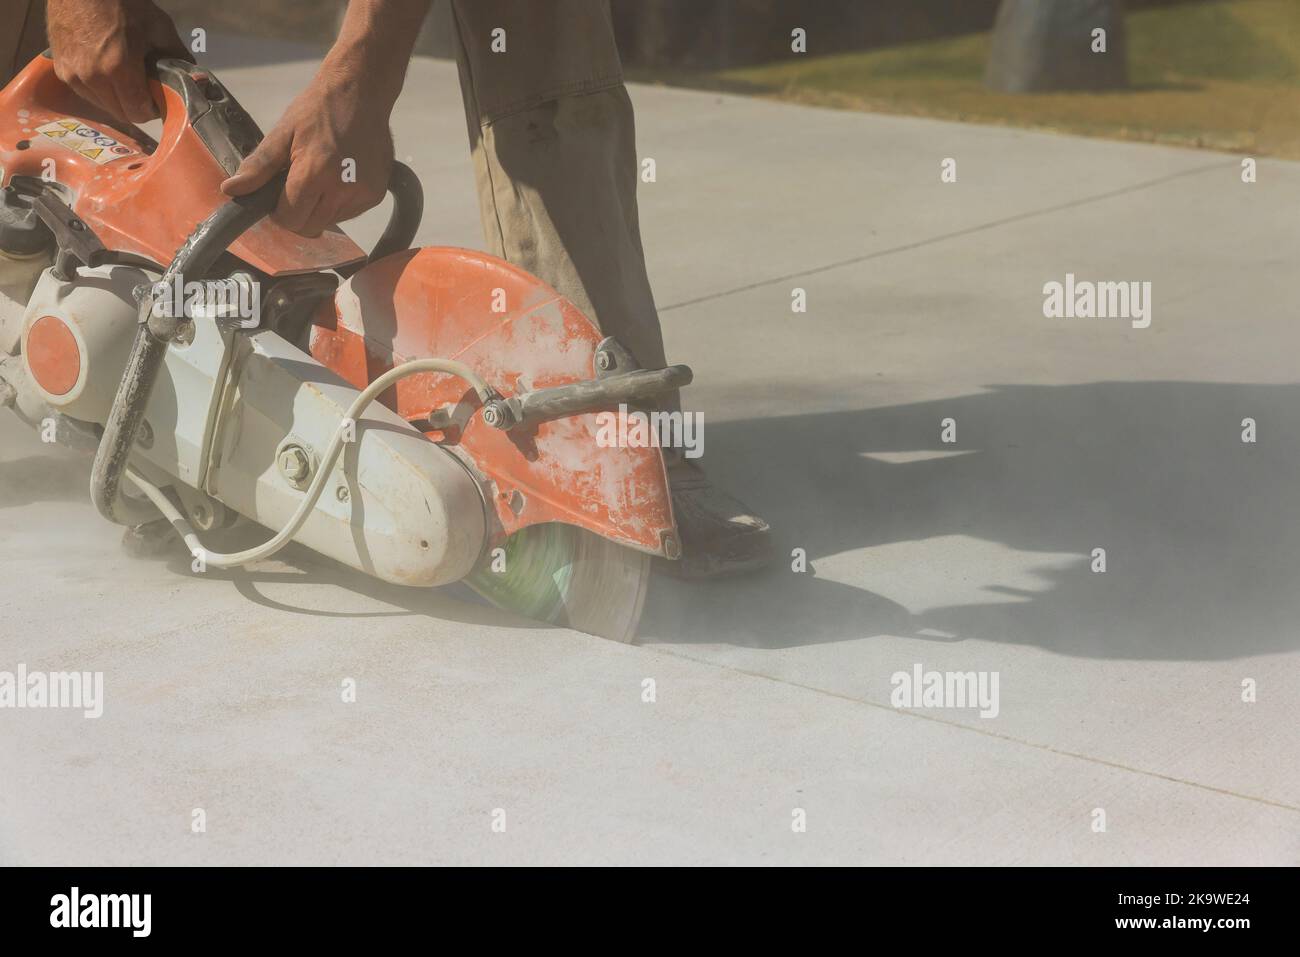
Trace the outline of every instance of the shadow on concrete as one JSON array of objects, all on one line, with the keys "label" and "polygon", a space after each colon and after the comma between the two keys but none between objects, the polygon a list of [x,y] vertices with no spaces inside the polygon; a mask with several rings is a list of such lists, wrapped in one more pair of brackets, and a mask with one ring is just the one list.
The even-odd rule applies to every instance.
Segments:
[{"label": "shadow on concrete", "polygon": [[[864,410],[709,423],[710,472],[769,519],[778,533],[779,561],[775,569],[750,578],[693,586],[660,576],[652,584],[640,638],[641,643],[722,643],[770,649],[894,635],[941,641],[972,639],[1035,645],[1069,656],[1169,660],[1216,660],[1290,650],[1300,643],[1300,386],[1157,382],[992,387],[986,392],[937,401]],[[291,571],[207,571],[207,578],[230,581],[248,601],[306,616],[373,618],[416,615],[505,627],[536,626],[484,605],[464,587],[417,589],[379,583],[294,545],[280,556]],[[80,460],[52,453],[0,463],[0,508],[45,501],[86,501],[86,478]],[[1007,585],[1000,570],[966,560],[909,569],[883,557],[889,545],[953,539],[1006,550],[1035,586]],[[327,583],[382,601],[393,610],[342,612],[295,606],[267,597],[259,586],[284,582]],[[914,575],[932,600],[917,614],[887,596],[888,584]],[[805,548],[811,569],[804,575],[789,571],[793,547]],[[957,420],[957,443],[939,442],[940,420]],[[1090,571],[1090,551],[1107,549],[1107,573]],[[1243,417],[1258,422],[1258,443],[1241,442]],[[817,566],[835,557],[840,582],[818,576]],[[192,574],[183,551],[167,563],[175,574]],[[265,529],[247,528],[236,548],[264,539]],[[980,600],[943,604],[975,590]]]},{"label": "shadow on concrete", "polygon": [[[996,386],[982,394],[880,409],[712,424],[708,434],[711,461],[726,461],[725,481],[771,521],[778,533],[783,565],[759,578],[714,586],[656,582],[640,632],[642,643],[720,643],[776,648],[889,635],[1032,644],[1066,655],[1110,658],[1221,659],[1294,649],[1300,643],[1300,387],[1163,382],[1042,386]],[[910,572],[894,565],[873,576],[873,548],[946,536],[1002,545],[1039,584],[1030,589],[1000,585],[997,571],[967,562],[949,589],[932,567],[914,569],[934,599],[917,615],[871,591],[873,580],[897,580]],[[790,572],[790,549],[804,547],[811,562],[862,550],[836,568],[852,567],[853,586]],[[883,462],[863,455],[956,452],[967,454]],[[939,442],[940,421],[948,416],[958,423],[957,444]],[[1257,420],[1260,439],[1253,446],[1240,441],[1243,417]],[[1107,549],[1107,573],[1092,573],[1090,552],[1097,546]],[[969,597],[973,587],[981,592],[978,602],[944,605],[954,592]]]},{"label": "shadow on concrete", "polygon": [[[394,618],[425,617],[460,623],[507,628],[537,628],[535,624],[487,605],[466,586],[457,584],[436,588],[420,588],[397,585],[373,579],[293,542],[274,557],[274,566],[263,563],[250,568],[222,569],[209,567],[200,574],[193,571],[189,554],[180,540],[164,559],[169,573],[189,577],[202,577],[205,581],[229,582],[244,599],[266,608],[309,618],[337,618],[367,620]],[[344,610],[313,607],[273,598],[265,592],[265,586],[322,585],[343,589],[390,607],[383,609]],[[231,528],[202,535],[205,545],[216,551],[231,552],[249,548],[267,540],[272,532],[250,523],[241,523]]]}]

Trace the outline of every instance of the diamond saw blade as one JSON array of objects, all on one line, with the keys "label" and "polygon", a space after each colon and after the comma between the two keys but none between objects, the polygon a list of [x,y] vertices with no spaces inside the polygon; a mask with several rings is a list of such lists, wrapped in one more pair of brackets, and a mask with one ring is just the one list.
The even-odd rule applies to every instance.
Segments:
[{"label": "diamond saw blade", "polygon": [[558,522],[526,527],[512,535],[502,547],[505,554],[489,555],[464,581],[495,606],[535,619],[621,642],[632,642],[642,612],[651,573],[650,556],[606,539],[584,529]]}]

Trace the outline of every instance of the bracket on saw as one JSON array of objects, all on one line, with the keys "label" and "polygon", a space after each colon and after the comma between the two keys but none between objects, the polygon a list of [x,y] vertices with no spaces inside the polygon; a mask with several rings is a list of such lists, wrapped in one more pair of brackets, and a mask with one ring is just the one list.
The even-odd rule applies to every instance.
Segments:
[{"label": "bracket on saw", "polygon": [[53,272],[56,278],[64,282],[72,280],[78,263],[92,269],[104,265],[112,256],[96,234],[56,192],[57,187],[53,188],[42,182],[28,177],[14,176],[10,184],[3,189],[3,201],[6,206],[27,206],[40,220],[53,236],[58,247]]}]

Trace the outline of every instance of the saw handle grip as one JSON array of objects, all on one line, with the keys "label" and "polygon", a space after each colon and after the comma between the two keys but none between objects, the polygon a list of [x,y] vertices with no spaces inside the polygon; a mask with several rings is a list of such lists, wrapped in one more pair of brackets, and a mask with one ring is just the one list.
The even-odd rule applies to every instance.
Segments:
[{"label": "saw handle grip", "polygon": [[[154,58],[149,63],[151,88],[163,119],[164,139],[180,135],[186,125],[190,125],[228,176],[233,176],[244,159],[254,151],[263,138],[263,133],[252,118],[212,72],[196,64],[176,58]],[[366,262],[372,262],[410,247],[423,219],[423,191],[417,175],[405,164],[394,161],[387,186],[394,203],[386,229]],[[275,200],[284,186],[281,178]],[[176,102],[169,110],[169,99]]]},{"label": "saw handle grip", "polygon": [[[212,72],[192,63],[174,58],[160,58],[150,64],[151,76],[156,78],[156,85],[151,85],[163,119],[165,131],[173,131],[176,136],[187,123],[192,127],[227,174],[233,176],[246,156],[252,153],[263,138],[260,128]],[[394,161],[387,186],[394,203],[386,229],[366,261],[372,262],[410,247],[423,219],[423,191],[417,175],[405,164]],[[169,127],[168,90],[184,111],[184,117]]]},{"label": "saw handle grip", "polygon": [[373,262],[411,247],[422,220],[423,210],[423,192],[418,176],[405,164],[394,160],[387,189],[392,196],[393,206],[386,229],[368,257],[367,262]]}]

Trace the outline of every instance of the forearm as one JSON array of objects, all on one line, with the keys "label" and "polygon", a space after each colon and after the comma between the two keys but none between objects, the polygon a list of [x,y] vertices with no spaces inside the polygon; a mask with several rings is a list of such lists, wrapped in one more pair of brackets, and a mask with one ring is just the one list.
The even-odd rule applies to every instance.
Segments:
[{"label": "forearm", "polygon": [[432,0],[350,0],[339,35],[322,66],[322,72],[362,86],[373,100],[373,108],[390,112],[401,90],[417,37]]}]

